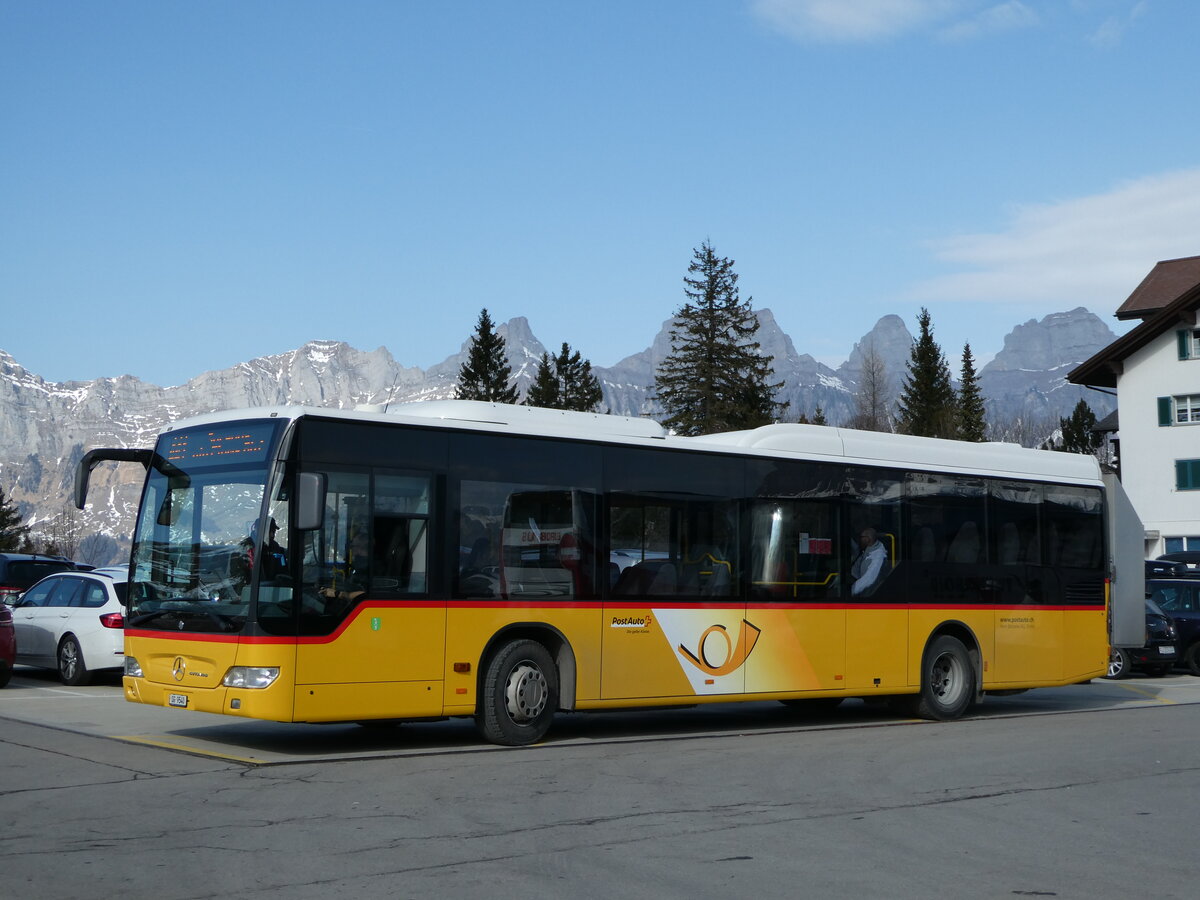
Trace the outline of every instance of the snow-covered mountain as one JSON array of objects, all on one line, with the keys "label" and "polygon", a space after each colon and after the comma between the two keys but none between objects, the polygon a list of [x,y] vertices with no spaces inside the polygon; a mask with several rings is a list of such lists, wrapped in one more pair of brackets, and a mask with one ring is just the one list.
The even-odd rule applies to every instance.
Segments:
[{"label": "snow-covered mountain", "polygon": [[[288,353],[255,359],[223,370],[203,373],[180,386],[163,388],[130,376],[53,384],[26,369],[0,349],[0,485],[38,531],[69,507],[75,464],[85,450],[98,446],[147,447],[164,423],[207,411],[280,404],[350,408],[361,403],[390,403],[450,398],[470,341],[469,336],[457,353],[427,370],[400,365],[384,347],[364,352],[337,341],[314,341]],[[991,420],[1045,423],[1047,434],[1083,395],[1099,417],[1113,409],[1108,397],[1065,383],[1065,373],[1116,338],[1096,316],[1081,308],[1018,325],[1005,339],[1004,349],[978,373]],[[758,310],[761,351],[772,356],[780,399],[789,401],[788,417],[811,416],[819,406],[833,425],[850,419],[864,354],[870,349],[883,361],[885,373],[897,392],[905,374],[912,337],[899,316],[885,316],[856,344],[846,362],[836,370],[797,350],[768,309]],[[610,367],[594,369],[604,388],[604,408],[619,415],[655,415],[652,387],[656,368],[670,352],[671,320],[667,320],[647,348]],[[109,535],[113,559],[125,548],[138,498],[139,469],[131,466],[98,468],[91,486],[92,505],[82,516],[82,533]],[[506,342],[508,359],[522,393],[533,379],[544,347],[522,316],[497,327]],[[958,375],[959,353],[944,347],[953,374]]]}]

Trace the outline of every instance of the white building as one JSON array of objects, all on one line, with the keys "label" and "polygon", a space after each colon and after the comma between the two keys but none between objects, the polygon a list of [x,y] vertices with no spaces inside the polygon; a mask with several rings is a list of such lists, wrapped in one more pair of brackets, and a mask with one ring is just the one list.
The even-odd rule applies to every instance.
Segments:
[{"label": "white building", "polygon": [[1067,378],[1073,383],[1117,391],[1119,418],[1119,460],[1121,480],[1145,527],[1147,559],[1178,550],[1200,550],[1200,315],[1200,256],[1159,262],[1117,311],[1118,320],[1140,319],[1142,323],[1071,372]]}]

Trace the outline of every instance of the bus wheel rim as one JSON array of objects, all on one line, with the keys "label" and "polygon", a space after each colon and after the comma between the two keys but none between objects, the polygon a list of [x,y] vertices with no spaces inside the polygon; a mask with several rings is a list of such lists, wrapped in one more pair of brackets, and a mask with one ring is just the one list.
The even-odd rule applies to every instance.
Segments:
[{"label": "bus wheel rim", "polygon": [[527,723],[536,718],[545,708],[548,696],[548,686],[545,676],[538,667],[527,661],[514,666],[507,679],[505,691],[505,702],[507,711],[512,720],[517,723]]},{"label": "bus wheel rim", "polygon": [[935,694],[943,700],[951,700],[960,688],[962,678],[958,666],[958,662],[953,655],[947,653],[940,655],[933,665],[931,675],[932,687]]}]

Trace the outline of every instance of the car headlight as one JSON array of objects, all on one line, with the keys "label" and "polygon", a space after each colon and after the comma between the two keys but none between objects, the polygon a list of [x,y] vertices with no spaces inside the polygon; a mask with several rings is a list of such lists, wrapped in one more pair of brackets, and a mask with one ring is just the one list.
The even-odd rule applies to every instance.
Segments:
[{"label": "car headlight", "polygon": [[129,656],[125,656],[124,661],[124,675],[132,677],[144,677],[140,664],[136,658]]},{"label": "car headlight", "polygon": [[254,667],[234,666],[227,671],[222,681],[222,686],[229,687],[255,689],[265,688],[272,684],[278,677],[280,671],[278,667]]}]

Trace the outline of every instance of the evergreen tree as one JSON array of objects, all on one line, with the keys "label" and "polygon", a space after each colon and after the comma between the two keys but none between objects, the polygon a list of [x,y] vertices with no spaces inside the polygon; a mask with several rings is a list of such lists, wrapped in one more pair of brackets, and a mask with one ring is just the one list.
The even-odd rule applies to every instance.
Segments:
[{"label": "evergreen tree", "polygon": [[822,407],[819,404],[816,408],[811,424],[824,426],[828,424]]},{"label": "evergreen tree", "polygon": [[524,405],[553,409],[559,408],[560,398],[560,390],[559,381],[553,369],[549,355],[544,352],[540,360],[536,375],[526,395]]},{"label": "evergreen tree", "polygon": [[751,306],[751,299],[740,301],[732,259],[718,258],[707,240],[696,250],[684,281],[687,300],[677,314],[670,334],[672,351],[657,368],[654,391],[666,414],[664,424],[683,436],[757,427],[774,421],[786,407],[773,399],[780,384],[768,384],[773,374],[772,357],[763,355],[755,338],[759,324]]},{"label": "evergreen tree", "polygon": [[21,516],[14,503],[7,498],[2,488],[0,488],[0,551],[15,551],[22,546],[22,541],[28,542],[28,527],[21,524]]},{"label": "evergreen tree", "polygon": [[505,341],[494,329],[494,325],[485,307],[480,314],[475,333],[472,337],[467,360],[460,368],[455,396],[459,399],[478,400],[514,404],[518,402],[519,394],[515,384],[511,384],[512,372],[505,355]]},{"label": "evergreen tree", "polygon": [[555,364],[561,391],[561,408],[575,411],[594,412],[603,399],[603,392],[598,378],[593,374],[590,361],[582,358],[577,350],[572,352],[568,344],[564,342]]},{"label": "evergreen tree", "polygon": [[900,431],[914,435],[945,438],[957,437],[957,400],[952,386],[949,368],[940,347],[934,340],[928,309],[922,308],[918,318],[920,332],[912,347],[908,370],[902,389],[899,404]]},{"label": "evergreen tree", "polygon": [[578,351],[572,351],[568,343],[564,342],[558,355],[551,359],[548,354],[543,354],[534,381],[526,395],[525,405],[557,409],[593,412],[603,399],[602,389],[598,379],[592,372],[590,361],[583,359]]},{"label": "evergreen tree", "polygon": [[1084,400],[1080,398],[1070,417],[1058,420],[1062,438],[1057,441],[1048,441],[1043,447],[1047,449],[1073,453],[1095,454],[1100,448],[1103,441],[1103,436],[1093,431],[1097,417]]},{"label": "evergreen tree", "polygon": [[987,428],[985,417],[985,408],[969,343],[965,343],[962,356],[960,384],[958,396],[958,435],[961,440],[975,442],[985,441]]}]

